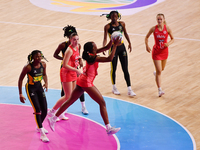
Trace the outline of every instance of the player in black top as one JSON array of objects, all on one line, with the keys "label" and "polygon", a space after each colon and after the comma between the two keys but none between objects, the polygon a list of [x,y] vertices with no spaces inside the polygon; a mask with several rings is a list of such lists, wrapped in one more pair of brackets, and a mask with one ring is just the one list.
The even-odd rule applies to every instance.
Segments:
[{"label": "player in black top", "polygon": [[[117,95],[121,94],[120,93],[117,89],[115,83],[116,74],[116,70],[117,66],[118,58],[119,57],[124,75],[125,80],[127,84],[128,90],[128,95],[132,97],[137,95],[132,91],[131,86],[130,77],[128,69],[128,61],[127,52],[123,40],[119,46],[118,46],[116,50],[115,55],[111,63],[111,79],[113,87],[112,92]],[[122,21],[118,21],[118,19],[121,19],[121,15],[117,12],[119,11],[112,11],[108,14],[103,14],[101,15],[106,15],[106,17],[109,21],[111,18],[111,22],[104,26],[104,33],[103,46],[105,46],[107,42],[107,36],[108,34],[110,38],[111,36],[111,34],[115,31],[119,31],[122,33],[124,33],[125,37],[127,40],[129,44],[128,47],[130,50],[131,53],[132,49],[131,43],[128,34],[125,27],[125,23]],[[112,50],[112,46],[109,52],[110,54]]]},{"label": "player in black top", "polygon": [[[57,59],[62,60],[63,60],[64,54],[70,44],[70,40],[63,42],[60,44],[59,45],[55,51],[53,56]],[[76,28],[70,25],[66,26],[63,28],[64,32],[64,37],[67,37],[69,39],[71,34],[73,33],[77,33]],[[82,107],[82,113],[86,115],[88,114],[88,112],[86,108],[85,103],[84,92],[80,97],[80,99]],[[83,63],[81,57],[79,60],[80,68],[83,67]],[[61,97],[64,96],[65,92],[64,94],[64,91],[62,87],[61,93]],[[80,52],[81,46],[79,43],[79,54]],[[63,120],[65,117],[63,114],[60,116],[61,120],[63,116],[64,117]],[[52,111],[54,108],[53,109],[49,111],[51,112],[49,113],[48,114],[53,113]],[[62,56],[59,55],[61,51],[62,55]],[[62,64],[61,62],[61,66],[62,68]]]},{"label": "player in black top", "polygon": [[[28,80],[25,87],[26,89],[27,97],[28,97],[33,108],[37,126],[37,131],[41,133],[40,139],[44,142],[48,142],[49,140],[45,134],[49,132],[44,128],[43,128],[42,124],[47,114],[47,104],[46,97],[44,92],[44,88],[47,92],[48,88],[48,84],[46,72],[46,63],[40,60],[44,57],[41,51],[37,50],[35,50],[29,55],[28,56],[28,64],[24,66],[24,67],[21,73],[18,81],[19,97],[21,102],[24,103],[25,103],[25,99],[26,100],[22,93],[22,83],[25,76],[26,74],[28,79]],[[44,80],[44,85],[41,84],[42,80]]]}]

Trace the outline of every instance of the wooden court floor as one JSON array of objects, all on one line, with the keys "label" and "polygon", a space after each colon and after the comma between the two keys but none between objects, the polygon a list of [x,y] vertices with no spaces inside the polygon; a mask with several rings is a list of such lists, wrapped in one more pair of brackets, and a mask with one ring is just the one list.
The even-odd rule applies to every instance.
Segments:
[{"label": "wooden court floor", "polygon": [[[129,55],[129,71],[131,78],[132,88],[138,96],[131,98],[127,97],[127,90],[120,65],[118,64],[116,83],[118,89],[121,93],[120,97],[111,93],[112,88],[109,74],[110,70],[110,63],[101,64],[98,70],[99,74],[95,80],[95,84],[104,96],[113,97],[145,106],[151,108],[169,116],[179,122],[191,132],[196,142],[197,149],[200,149],[200,132],[199,128],[200,124],[200,41],[200,0],[188,0],[184,1],[176,0],[166,0],[166,1],[144,10],[133,15],[123,16],[121,20],[125,22],[132,44],[133,51]],[[80,44],[83,46],[86,41],[94,41],[100,47],[103,41],[103,27],[108,22],[106,18],[97,16],[66,13],[59,12],[43,9],[33,5],[27,0],[4,1],[0,0],[0,8],[1,12],[0,19],[0,62],[1,66],[0,73],[0,86],[17,86],[18,77],[23,67],[26,63],[28,54],[35,49],[40,49],[49,61],[47,64],[47,69],[49,84],[49,88],[60,89],[60,84],[59,73],[60,61],[53,58],[53,54],[58,44],[64,41],[62,28],[69,24],[75,26],[79,34]],[[157,90],[153,74],[154,68],[151,56],[145,49],[144,38],[150,28],[156,24],[155,16],[159,13],[164,13],[168,24],[172,30],[173,34],[175,38],[175,42],[169,47],[170,52],[166,68],[162,75],[162,87],[166,94],[160,98],[157,95]],[[152,36],[149,40],[152,47],[154,40]]]}]

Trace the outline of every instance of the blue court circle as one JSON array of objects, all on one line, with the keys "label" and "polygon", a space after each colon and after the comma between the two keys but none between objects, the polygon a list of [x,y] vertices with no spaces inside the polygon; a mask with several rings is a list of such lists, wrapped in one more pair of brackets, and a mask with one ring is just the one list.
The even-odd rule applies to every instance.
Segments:
[{"label": "blue court circle", "polygon": [[[118,137],[120,144],[120,149],[123,150],[195,150],[196,148],[195,142],[193,137],[188,130],[179,123],[173,119],[167,116],[156,111],[143,106],[128,102],[107,97],[104,97],[106,104],[111,125],[113,125],[117,127],[121,127],[121,130],[115,135]],[[89,112],[89,115],[85,116],[81,113],[81,105],[78,99],[68,110],[68,112],[85,117],[92,120],[104,125],[103,121],[100,115],[99,108],[98,104],[93,101],[87,94],[85,94],[86,104],[87,108]],[[18,95],[18,88],[14,87],[0,86],[0,103],[12,104],[31,105],[27,99],[25,104],[20,103]],[[51,89],[46,93],[48,105],[48,108],[52,108],[53,106],[60,97],[60,90]],[[23,87],[23,93],[25,97],[26,95],[25,91]]]}]

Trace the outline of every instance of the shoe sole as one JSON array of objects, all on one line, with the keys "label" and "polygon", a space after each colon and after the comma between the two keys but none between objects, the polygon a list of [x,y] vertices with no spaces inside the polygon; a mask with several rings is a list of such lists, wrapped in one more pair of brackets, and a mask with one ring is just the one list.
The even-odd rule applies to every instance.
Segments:
[{"label": "shoe sole", "polygon": [[40,138],[41,141],[45,143],[48,143],[50,141],[48,140],[43,140]]},{"label": "shoe sole", "polygon": [[160,97],[166,93],[162,93],[158,96]]},{"label": "shoe sole", "polygon": [[112,93],[116,95],[120,95],[120,93],[117,94],[112,91]]},{"label": "shoe sole", "polygon": [[129,97],[133,97],[137,95],[130,95],[128,94]]},{"label": "shoe sole", "polygon": [[88,113],[81,112],[83,113],[81,114],[88,115]]},{"label": "shoe sole", "polygon": [[114,134],[118,132],[121,128],[120,127],[117,131],[108,133],[107,132],[108,136],[109,136]]}]

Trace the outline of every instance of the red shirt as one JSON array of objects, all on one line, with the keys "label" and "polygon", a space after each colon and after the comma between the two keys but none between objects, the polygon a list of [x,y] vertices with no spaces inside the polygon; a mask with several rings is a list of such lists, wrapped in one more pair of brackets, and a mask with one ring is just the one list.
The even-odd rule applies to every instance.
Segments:
[{"label": "red shirt", "polygon": [[98,67],[98,64],[100,63],[96,62],[92,64],[91,65],[86,62],[86,65],[83,69],[83,74],[80,75],[77,79],[77,85],[79,85],[81,87],[90,87],[94,86],[93,82],[96,76],[97,75],[98,75],[97,71]]},{"label": "red shirt", "polygon": [[[76,81],[77,79],[77,73],[74,71],[69,70],[63,67],[62,67],[60,71],[60,74],[61,82],[67,82]],[[71,45],[69,47],[72,49],[73,53],[70,58],[68,62],[68,66],[69,65],[72,67],[77,68],[79,64],[79,63],[78,59],[80,58],[79,53],[79,49],[77,45],[76,50],[73,49]]]},{"label": "red shirt", "polygon": [[153,47],[152,56],[153,60],[164,60],[168,58],[168,47],[164,47],[164,43],[167,43],[168,36],[168,32],[165,24],[164,27],[162,31],[159,31],[157,24],[155,28],[154,35],[155,45]]}]

